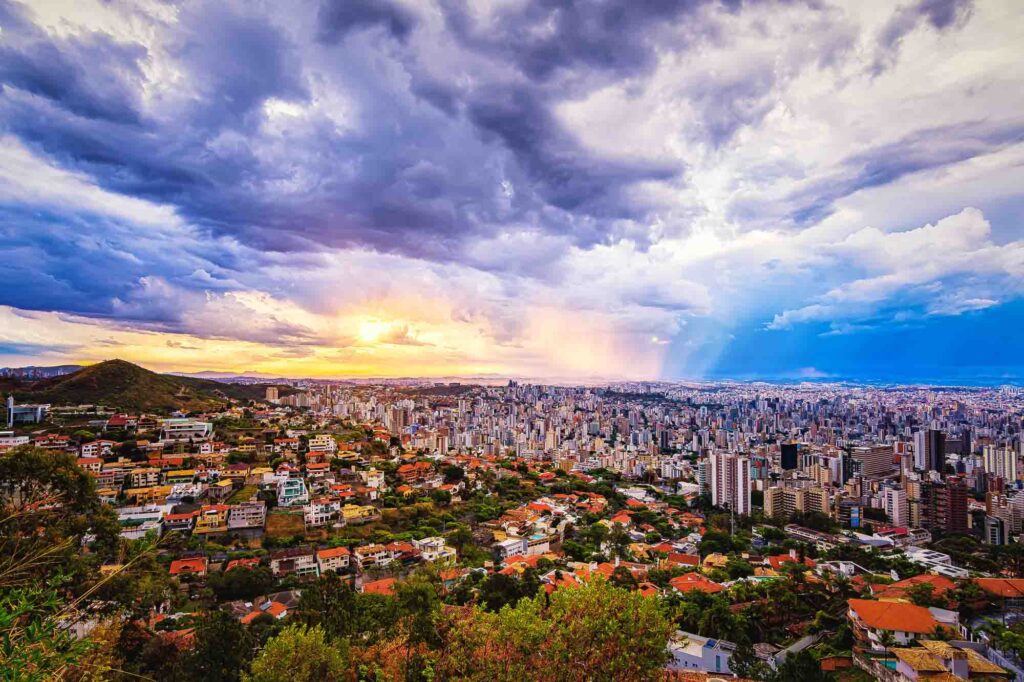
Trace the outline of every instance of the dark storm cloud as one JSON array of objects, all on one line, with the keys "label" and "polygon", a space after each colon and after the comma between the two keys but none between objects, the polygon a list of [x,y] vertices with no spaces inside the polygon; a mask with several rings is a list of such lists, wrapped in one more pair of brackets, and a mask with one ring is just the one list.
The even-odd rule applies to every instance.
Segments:
[{"label": "dark storm cloud", "polygon": [[472,49],[491,54],[515,65],[526,77],[543,82],[561,73],[570,72],[573,77],[587,79],[589,70],[620,76],[635,75],[652,68],[656,57],[657,37],[687,14],[703,6],[718,5],[732,11],[742,6],[741,0],[718,2],[711,0],[603,0],[597,1],[553,0],[519,3],[495,10],[496,15],[483,27],[476,25],[467,6],[456,0],[446,0],[443,4],[447,21],[455,36]]},{"label": "dark storm cloud", "polygon": [[[993,152],[1024,140],[1024,126],[1019,122],[995,125],[981,120],[917,131],[895,142],[865,150],[841,160],[835,173],[817,179],[780,202],[773,199],[772,204],[779,203],[788,209],[786,217],[798,226],[807,226],[819,222],[833,213],[836,202],[860,190],[888,185],[910,174],[944,167]],[[774,214],[772,207],[761,200],[735,202],[730,209],[730,218],[742,221],[754,220],[761,216]]]},{"label": "dark storm cloud", "polygon": [[961,26],[969,19],[973,6],[973,0],[919,0],[896,10],[882,30],[878,40],[878,53],[872,67],[872,71],[877,74],[892,65],[897,58],[899,46],[904,37],[915,29],[923,21],[927,21],[935,30],[943,31]]},{"label": "dark storm cloud", "polygon": [[146,50],[139,45],[119,43],[104,35],[94,34],[80,37],[54,38],[45,35],[30,23],[18,7],[10,4],[0,4],[0,28],[3,38],[0,42],[0,83],[52,101],[77,116],[104,119],[122,123],[138,122],[139,93],[142,83],[140,63],[146,56]]},{"label": "dark storm cloud", "polygon": [[516,157],[545,201],[567,211],[581,210],[585,213],[607,217],[636,217],[635,208],[623,201],[617,190],[627,183],[641,179],[669,179],[677,173],[673,168],[636,164],[597,163],[560,129],[547,108],[528,88],[494,88],[475,92],[467,103],[469,119],[486,135],[497,137]]},{"label": "dark storm cloud", "polygon": [[416,17],[412,12],[397,3],[386,0],[323,0],[318,11],[318,40],[328,43],[335,43],[347,35],[350,31],[377,26],[382,26],[396,38],[404,39],[416,24]]},{"label": "dark storm cloud", "polygon": [[[389,35],[407,40],[419,21],[407,7],[394,3],[324,2],[317,11],[315,36],[327,49],[315,71],[303,63],[301,46],[266,17],[253,16],[219,3],[185,5],[175,25],[165,27],[164,45],[182,74],[181,93],[159,92],[153,110],[140,114],[140,65],[146,50],[102,37],[61,41],[26,23],[25,40],[9,45],[2,74],[6,88],[0,110],[6,128],[66,167],[90,174],[106,189],[174,206],[185,219],[217,234],[232,235],[260,247],[287,251],[357,245],[431,258],[458,258],[467,238],[484,235],[505,222],[526,222],[543,231],[569,235],[581,245],[620,235],[611,221],[643,217],[648,208],[628,199],[625,192],[635,182],[673,178],[682,168],[604,161],[585,151],[557,122],[551,108],[565,93],[553,83],[555,74],[571,73],[578,82],[591,80],[590,71],[606,72],[604,78],[639,74],[653,65],[654,46],[648,32],[694,8],[699,2],[606,2],[592,15],[573,5],[540,4],[506,17],[495,34],[484,34],[455,9],[446,10],[454,40],[490,59],[513,55],[524,78],[513,84],[481,78],[471,86],[443,83],[427,76],[414,49],[401,49],[398,58],[412,78],[405,82],[369,68],[381,56],[372,36],[355,37],[360,29],[383,25]],[[265,103],[272,98],[309,106],[312,77],[352,97],[361,115],[357,127],[340,132],[330,120],[304,120],[301,129],[286,130],[287,142],[264,137]],[[555,33],[517,48],[516,35],[535,34],[547,16],[555,16]]]}]

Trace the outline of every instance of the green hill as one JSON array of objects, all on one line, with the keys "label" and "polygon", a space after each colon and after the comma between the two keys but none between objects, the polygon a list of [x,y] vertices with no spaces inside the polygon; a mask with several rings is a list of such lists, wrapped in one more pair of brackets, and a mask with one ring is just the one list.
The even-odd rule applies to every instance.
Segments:
[{"label": "green hill", "polygon": [[[38,402],[56,404],[97,404],[131,412],[167,412],[179,410],[196,411],[214,410],[225,406],[232,400],[263,400],[267,384],[228,384],[210,380],[175,376],[156,373],[126,361],[115,359],[88,366],[74,373],[33,381],[8,379],[3,385],[4,392],[13,392],[19,402]],[[295,391],[290,387],[280,387],[281,394],[286,395]]]},{"label": "green hill", "polygon": [[166,375],[159,374],[122,360],[110,360],[86,367],[74,373],[32,382],[17,394],[18,399],[57,404],[97,404],[132,411],[214,410],[228,402],[223,397],[205,389]]}]

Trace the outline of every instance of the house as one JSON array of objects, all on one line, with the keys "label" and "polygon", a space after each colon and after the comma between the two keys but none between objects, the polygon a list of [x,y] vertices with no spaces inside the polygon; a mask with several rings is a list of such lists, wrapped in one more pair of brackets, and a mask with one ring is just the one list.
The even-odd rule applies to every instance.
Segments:
[{"label": "house", "polygon": [[277,485],[277,500],[278,506],[285,507],[296,505],[306,505],[309,501],[309,496],[304,481],[300,478],[293,478],[289,477],[279,481]]},{"label": "house", "polygon": [[[780,570],[785,564],[793,563],[796,564],[801,563],[799,556],[796,550],[791,550],[788,554],[784,554],[765,557],[764,564],[776,571]],[[806,567],[813,569],[817,565],[814,561],[808,558],[804,558],[802,562]]]},{"label": "house", "polygon": [[314,498],[303,509],[305,527],[310,528],[325,526],[333,523],[340,513],[341,508],[341,504],[340,500],[328,497]]},{"label": "house", "polygon": [[82,444],[80,453],[81,457],[98,457],[100,458],[112,456],[114,449],[118,444],[116,441],[108,440],[95,440],[90,442]]},{"label": "house", "polygon": [[317,558],[318,567],[321,574],[327,571],[336,571],[347,569],[350,564],[351,551],[346,547],[341,547],[331,548],[317,551]]},{"label": "house", "polygon": [[966,643],[952,643],[935,640],[921,640],[918,646],[910,648],[893,648],[892,653],[896,658],[896,672],[908,680],[984,679],[984,680],[1013,679],[1014,675],[989,660]]},{"label": "house", "polygon": [[192,534],[199,535],[219,533],[223,533],[228,531],[228,516],[230,507],[226,505],[203,505],[197,514],[195,526]]},{"label": "house", "polygon": [[293,573],[300,576],[317,575],[319,571],[315,553],[311,548],[292,548],[276,552],[271,555],[270,567],[274,577],[282,577]]},{"label": "house", "polygon": [[1004,608],[1021,608],[1024,604],[1024,579],[1000,578],[976,578],[972,580],[989,596],[1002,601]]},{"label": "house", "polygon": [[196,441],[208,440],[213,434],[213,424],[188,418],[174,418],[161,420],[160,440],[163,442]]},{"label": "house", "polygon": [[175,531],[183,533],[191,533],[197,513],[195,512],[188,512],[190,513],[165,514],[162,521],[165,532],[170,531]]},{"label": "house", "polygon": [[364,583],[361,588],[362,593],[372,594],[394,595],[394,587],[397,582],[395,578],[385,578]]},{"label": "house", "polygon": [[341,507],[341,513],[343,521],[347,524],[354,524],[365,523],[376,520],[380,518],[380,513],[378,509],[370,505],[358,505],[348,504]]},{"label": "house", "polygon": [[671,671],[712,673],[733,676],[729,667],[730,658],[737,648],[736,644],[723,640],[712,639],[682,631],[677,631],[670,638],[668,648],[671,657],[666,667]]},{"label": "house", "polygon": [[318,434],[309,439],[308,446],[309,453],[322,453],[328,457],[337,451],[337,443],[332,435],[326,434]]},{"label": "house", "polygon": [[957,628],[958,620],[956,612],[933,608],[931,609],[900,601],[880,601],[861,599],[849,599],[848,604],[848,618],[855,637],[861,642],[876,651],[885,650],[882,641],[885,632],[891,633],[896,644],[902,646],[922,637],[933,635],[938,628],[947,627]]},{"label": "house", "polygon": [[385,487],[385,476],[383,472],[372,467],[369,469],[360,473],[360,476],[366,485],[367,487],[379,489]]},{"label": "house", "polygon": [[78,457],[77,462],[78,466],[87,471],[97,476],[102,470],[103,460],[99,457],[83,457]]},{"label": "house", "polygon": [[447,564],[454,563],[457,559],[457,552],[455,548],[446,545],[444,538],[440,537],[429,537],[419,540],[413,540],[412,545],[420,554],[423,560],[429,563],[436,563]]},{"label": "house", "polygon": [[286,605],[276,601],[266,601],[256,609],[244,615],[240,620],[243,625],[249,625],[257,618],[263,615],[268,615],[272,617],[276,620],[281,620],[287,615],[288,609]]},{"label": "house", "polygon": [[70,436],[54,434],[49,434],[43,436],[37,437],[33,439],[33,445],[39,448],[50,450],[67,450],[71,445],[70,440]]},{"label": "house", "polygon": [[236,568],[245,568],[250,569],[258,567],[260,564],[260,559],[256,557],[245,558],[229,560],[224,570],[226,572]]},{"label": "house", "polygon": [[171,562],[169,571],[171,575],[179,576],[188,575],[196,575],[201,577],[207,574],[208,561],[206,557],[195,557],[197,558],[178,559]]},{"label": "house", "polygon": [[881,599],[910,599],[907,593],[908,589],[914,588],[919,585],[928,585],[931,589],[932,596],[938,598],[944,597],[951,592],[956,589],[956,585],[950,578],[926,573],[886,585],[872,585],[871,589],[875,597]]},{"label": "house", "polygon": [[105,431],[132,431],[136,429],[138,425],[138,418],[124,414],[115,414],[108,419],[105,425]]},{"label": "house", "polygon": [[266,519],[266,502],[258,499],[229,506],[228,528],[231,530],[238,530],[252,528],[264,528]]},{"label": "house", "polygon": [[510,557],[515,556],[527,556],[528,542],[526,538],[512,537],[499,542],[495,543],[494,550],[499,560],[504,561]]},{"label": "house", "polygon": [[142,488],[160,485],[161,472],[159,468],[143,467],[132,469],[128,475],[128,483],[131,488]]},{"label": "house", "polygon": [[681,593],[693,591],[698,591],[710,594],[714,594],[725,590],[724,586],[709,579],[698,573],[690,572],[673,578],[668,582],[672,588]]},{"label": "house", "polygon": [[232,480],[228,478],[225,478],[214,483],[208,487],[208,495],[215,500],[222,501],[226,500],[234,493],[234,484]]}]

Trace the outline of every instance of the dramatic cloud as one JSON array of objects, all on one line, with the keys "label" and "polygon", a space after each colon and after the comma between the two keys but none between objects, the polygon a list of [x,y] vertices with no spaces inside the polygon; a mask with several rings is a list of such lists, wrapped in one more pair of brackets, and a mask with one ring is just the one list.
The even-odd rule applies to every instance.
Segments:
[{"label": "dramatic cloud", "polygon": [[[963,321],[963,334],[1009,314],[1024,295],[1024,87],[1024,23],[1011,0],[917,0],[899,3],[703,0],[481,3],[339,0],[298,2],[0,2],[0,303],[11,326],[0,337],[0,358],[97,359],[118,346],[159,367],[200,369],[227,361],[214,347],[231,347],[233,368],[321,374],[501,372],[559,376],[687,376],[750,373],[743,354],[765,348],[765,374],[818,377],[849,371],[834,364],[845,340]],[[876,373],[887,365],[865,346],[854,349]]]}]

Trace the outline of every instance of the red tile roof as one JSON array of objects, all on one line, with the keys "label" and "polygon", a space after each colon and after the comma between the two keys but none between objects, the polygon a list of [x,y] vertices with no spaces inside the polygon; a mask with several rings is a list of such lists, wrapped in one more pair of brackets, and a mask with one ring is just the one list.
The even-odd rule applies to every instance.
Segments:
[{"label": "red tile roof", "polygon": [[386,578],[362,584],[362,592],[367,593],[389,595],[394,594],[394,586],[398,580],[392,578]]},{"label": "red tile roof", "polygon": [[172,561],[170,567],[170,574],[174,575],[198,573],[205,573],[207,569],[207,560],[204,556],[199,558],[181,559]]},{"label": "red tile roof", "polygon": [[674,578],[670,581],[670,585],[679,592],[687,592],[696,590],[711,594],[717,593],[725,590],[725,587],[709,579],[698,573],[692,572]]},{"label": "red tile roof", "polygon": [[1024,597],[1024,579],[990,578],[975,578],[974,581],[980,588],[992,595],[1002,598],[1019,598]]},{"label": "red tile roof", "polygon": [[899,631],[912,633],[929,634],[935,630],[939,623],[927,608],[904,602],[880,601],[857,599],[849,599],[848,603],[849,607],[866,626],[875,630]]}]

